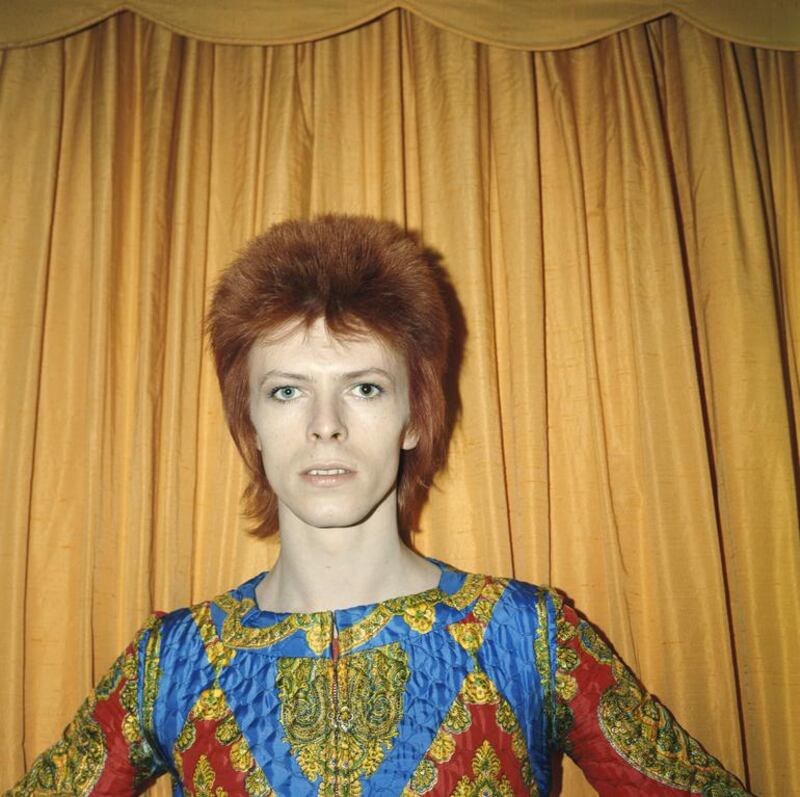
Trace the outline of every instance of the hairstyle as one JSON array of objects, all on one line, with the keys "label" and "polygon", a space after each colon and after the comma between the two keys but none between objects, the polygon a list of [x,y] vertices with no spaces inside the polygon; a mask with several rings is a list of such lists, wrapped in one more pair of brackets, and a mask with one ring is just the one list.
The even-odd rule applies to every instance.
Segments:
[{"label": "hairstyle", "polygon": [[251,478],[243,494],[244,514],[257,524],[250,531],[259,538],[273,534],[278,528],[277,499],[266,478],[249,412],[248,355],[253,345],[294,319],[308,326],[323,317],[332,334],[345,337],[373,334],[404,357],[409,373],[410,427],[420,436],[416,448],[402,452],[398,482],[398,523],[402,537],[408,541],[434,476],[445,462],[449,433],[444,387],[450,331],[443,272],[433,253],[397,224],[364,216],[326,215],[310,220],[291,220],[278,223],[248,243],[216,284],[206,323],[229,428]]}]

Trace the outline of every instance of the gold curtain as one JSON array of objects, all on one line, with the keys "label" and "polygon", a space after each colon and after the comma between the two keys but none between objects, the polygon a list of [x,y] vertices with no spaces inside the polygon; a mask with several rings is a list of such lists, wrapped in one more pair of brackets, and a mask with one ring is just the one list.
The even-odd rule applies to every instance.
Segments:
[{"label": "gold curtain", "polygon": [[176,33],[217,43],[274,45],[307,41],[337,34],[370,21],[391,10],[404,9],[440,27],[489,44],[525,49],[554,49],[577,46],[673,12],[708,33],[751,46],[791,50],[800,48],[800,7],[795,0],[673,0],[525,0],[484,0],[466,3],[461,0],[333,0],[225,0],[125,0],[58,0],[5,0],[0,6],[0,46],[21,46],[36,44],[75,32],[124,9],[161,24]]},{"label": "gold curtain", "polygon": [[[327,211],[364,212],[399,220],[443,253],[464,307],[468,336],[461,388],[464,409],[447,468],[426,509],[417,546],[458,566],[560,586],[607,632],[621,654],[688,729],[761,795],[800,794],[797,643],[800,593],[797,480],[800,217],[800,54],[757,49],[717,39],[670,15],[574,50],[530,53],[477,43],[395,10],[375,22],[336,37],[296,45],[236,47],[187,39],[127,11],[68,38],[0,53],[1,280],[0,397],[3,639],[0,649],[0,787],[6,788],[65,725],[85,694],[153,608],[167,610],[215,595],[270,565],[277,545],[247,538],[237,509],[244,476],[226,432],[201,326],[209,285],[245,240],[278,219]],[[566,766],[563,795],[590,795],[578,772]]]}]

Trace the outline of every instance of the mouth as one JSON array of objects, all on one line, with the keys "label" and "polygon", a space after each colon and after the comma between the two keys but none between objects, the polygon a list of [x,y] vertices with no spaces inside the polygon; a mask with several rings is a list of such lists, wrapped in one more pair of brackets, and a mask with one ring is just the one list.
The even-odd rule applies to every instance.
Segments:
[{"label": "mouth", "polygon": [[313,466],[303,471],[300,475],[303,480],[312,486],[319,487],[337,487],[347,482],[356,476],[355,471],[342,465],[336,464],[322,464]]}]

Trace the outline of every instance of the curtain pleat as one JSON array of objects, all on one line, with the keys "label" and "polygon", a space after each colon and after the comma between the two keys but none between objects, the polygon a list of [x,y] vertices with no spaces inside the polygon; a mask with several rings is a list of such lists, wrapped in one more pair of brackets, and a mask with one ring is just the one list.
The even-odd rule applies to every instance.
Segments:
[{"label": "curtain pleat", "polygon": [[[5,788],[62,729],[90,688],[152,609],[168,610],[208,598],[270,566],[279,543],[250,539],[238,511],[245,475],[227,433],[201,323],[212,283],[246,240],[279,219],[331,211],[368,213],[405,223],[440,253],[461,301],[466,341],[460,387],[462,410],[447,465],[425,508],[418,548],[461,567],[560,586],[607,633],[619,652],[695,736],[762,795],[799,793],[796,641],[800,638],[800,552],[797,493],[800,158],[800,55],[725,43],[672,16],[566,51],[529,53],[476,43],[401,10],[353,31],[315,42],[276,46],[217,45],[182,37],[127,11],[66,39],[0,53],[1,236],[0,445],[5,458],[0,494],[5,646],[0,646],[0,770]],[[590,795],[577,770],[565,765],[563,795]]]},{"label": "curtain pleat", "polygon": [[[124,8],[166,27],[174,33],[219,44],[281,45],[321,39],[352,30],[390,12],[402,8],[439,27],[486,44],[529,50],[549,50],[580,46],[670,13],[677,15],[712,35],[756,47],[793,50],[800,46],[800,14],[797,4],[791,0],[759,0],[758,4],[745,0],[669,0],[572,0],[569,4],[552,0],[484,0],[467,4],[458,0],[349,0],[345,3],[328,0],[296,0],[290,4],[277,0],[228,0],[224,4],[211,0],[126,0]],[[120,11],[120,0],[6,0],[0,6],[0,47],[29,46],[73,34]]]}]

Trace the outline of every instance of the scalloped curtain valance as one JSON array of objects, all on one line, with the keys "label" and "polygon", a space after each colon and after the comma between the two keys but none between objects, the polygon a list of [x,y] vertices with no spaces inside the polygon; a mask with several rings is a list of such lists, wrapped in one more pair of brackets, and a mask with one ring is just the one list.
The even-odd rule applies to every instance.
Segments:
[{"label": "scalloped curtain valance", "polygon": [[714,36],[753,46],[787,50],[800,49],[800,0],[685,0],[668,3],[645,0],[508,0],[407,0],[398,3],[384,0],[292,0],[229,0],[223,4],[215,0],[137,0],[123,4],[115,0],[7,0],[0,4],[0,47],[33,45],[69,35],[123,10],[132,11],[182,35],[219,43],[269,45],[315,40],[349,30],[394,9],[403,8],[440,27],[488,44],[526,50],[553,50],[582,45],[672,12]]}]

